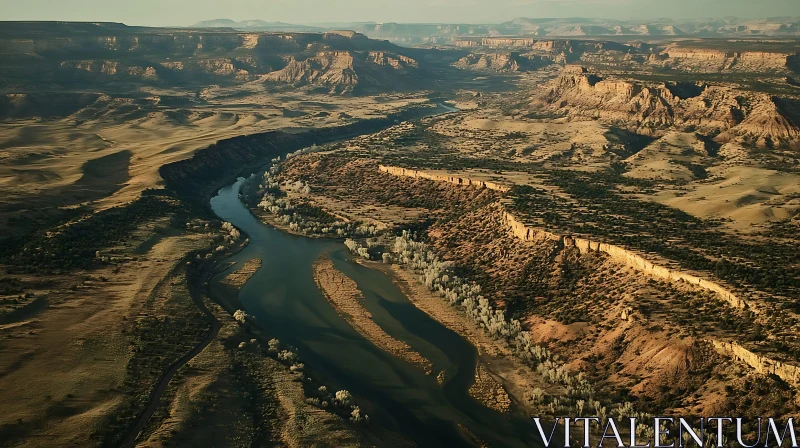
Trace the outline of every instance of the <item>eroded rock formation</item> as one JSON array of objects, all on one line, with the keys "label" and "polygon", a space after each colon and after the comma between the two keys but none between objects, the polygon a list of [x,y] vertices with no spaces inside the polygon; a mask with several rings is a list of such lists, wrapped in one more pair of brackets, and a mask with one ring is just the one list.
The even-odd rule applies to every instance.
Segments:
[{"label": "eroded rock formation", "polygon": [[783,71],[787,69],[787,63],[790,57],[796,56],[796,53],[759,51],[746,51],[740,52],[701,48],[687,48],[678,44],[671,44],[665,48],[663,54],[667,55],[666,64],[695,70],[711,72],[736,70],[761,72],[766,71]]},{"label": "eroded rock formation", "polygon": [[397,176],[401,176],[426,179],[437,181],[447,182],[462,186],[474,186],[480,188],[485,188],[498,191],[505,192],[509,191],[510,187],[493,181],[476,179],[467,177],[436,173],[409,169],[398,167],[379,165],[379,171]]},{"label": "eroded rock formation", "polygon": [[713,292],[722,300],[737,308],[751,308],[745,301],[732,292],[715,282],[704,279],[696,275],[664,267],[650,261],[639,254],[619,246],[590,240],[585,238],[573,236],[561,236],[536,228],[527,226],[510,213],[504,212],[503,219],[505,224],[516,237],[526,241],[552,240],[561,242],[564,247],[575,247],[583,253],[594,252],[601,252],[606,254],[615,261],[651,277],[671,281],[679,281],[705,289]]},{"label": "eroded rock formation", "polygon": [[326,87],[337,93],[352,93],[357,86],[371,86],[383,85],[387,83],[386,79],[393,74],[406,74],[418,68],[418,63],[414,60],[405,56],[392,54],[385,52],[370,52],[364,53],[344,51],[323,51],[312,57],[302,60],[297,60],[292,56],[284,69],[265,75],[264,80],[270,82],[288,83],[295,85],[312,85]]},{"label": "eroded rock formation", "polygon": [[558,79],[553,81],[545,94],[534,97],[533,106],[555,109],[572,117],[592,117],[627,128],[644,135],[659,136],[671,129],[692,129],[718,137],[723,142],[736,137],[759,146],[795,146],[800,144],[800,131],[793,101],[764,94],[740,90],[730,86],[690,85],[659,83],[650,83],[625,79],[605,79],[589,73],[585,68],[577,66],[567,66]]},{"label": "eroded rock formation", "polygon": [[[670,269],[648,260],[640,254],[616,245],[594,241],[581,237],[569,235],[558,235],[539,228],[528,226],[509,212],[503,211],[503,223],[515,237],[525,241],[557,241],[564,247],[575,247],[583,253],[596,252],[602,252],[609,256],[614,261],[651,277],[668,281],[681,282],[713,292],[722,300],[737,308],[744,309],[750,309],[754,312],[759,312],[744,300],[728,289],[716,282],[702,278],[697,274],[689,273],[674,269]],[[509,191],[509,187],[489,181],[476,180],[467,177],[448,175],[388,166],[379,165],[379,171],[394,175],[427,179],[435,181],[447,182],[461,186],[476,186],[480,188],[488,188],[503,192]]]},{"label": "eroded rock formation", "polygon": [[481,71],[504,72],[518,72],[532,70],[546,63],[542,58],[535,56],[526,56],[505,52],[496,52],[498,53],[472,54],[468,55],[457,61],[454,65],[459,68]]},{"label": "eroded rock formation", "polygon": [[755,353],[745,348],[735,341],[730,342],[714,340],[710,340],[714,347],[720,354],[738,359],[751,367],[758,372],[767,375],[773,374],[790,384],[796,387],[800,387],[800,367],[775,360],[769,358]]}]

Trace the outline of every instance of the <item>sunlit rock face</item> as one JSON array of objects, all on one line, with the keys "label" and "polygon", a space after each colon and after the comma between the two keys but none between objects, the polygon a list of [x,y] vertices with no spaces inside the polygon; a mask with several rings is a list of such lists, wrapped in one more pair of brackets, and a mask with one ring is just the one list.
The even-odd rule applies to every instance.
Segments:
[{"label": "sunlit rock face", "polygon": [[798,125],[799,110],[794,100],[741,89],[733,85],[719,85],[651,83],[620,78],[604,79],[579,66],[567,66],[556,80],[552,81],[544,93],[534,98],[533,104],[558,110],[573,117],[591,117],[627,127],[641,134],[653,136],[663,136],[664,132],[675,127],[682,129],[693,129],[716,135],[719,142],[727,142],[733,139],[740,139],[760,147],[796,147],[800,142],[800,129]]}]

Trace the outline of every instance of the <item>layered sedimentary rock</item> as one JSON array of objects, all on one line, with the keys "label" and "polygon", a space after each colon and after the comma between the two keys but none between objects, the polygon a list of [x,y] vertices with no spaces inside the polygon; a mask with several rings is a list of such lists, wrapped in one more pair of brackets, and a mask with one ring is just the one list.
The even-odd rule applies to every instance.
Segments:
[{"label": "layered sedimentary rock", "polygon": [[163,61],[149,66],[145,65],[131,65],[123,61],[107,60],[79,60],[62,62],[59,67],[60,72],[76,76],[96,76],[92,79],[115,78],[138,78],[142,79],[155,78],[163,74],[185,72],[190,76],[206,76],[214,78],[232,78],[242,80],[250,80],[250,74],[248,70],[237,68],[236,63],[244,63],[244,61],[237,61],[227,58],[209,58],[185,61]]},{"label": "layered sedimentary rock", "polygon": [[515,237],[524,241],[562,241],[562,237],[542,229],[530,227],[527,226],[510,213],[504,211],[503,216],[503,223]]},{"label": "layered sedimentary rock", "polygon": [[481,45],[481,39],[472,39],[454,38],[452,41],[455,46],[457,47],[470,48],[477,47]]},{"label": "layered sedimentary rock", "polygon": [[481,45],[491,47],[531,47],[534,43],[534,38],[524,38],[502,37],[487,37],[482,39]]},{"label": "layered sedimentary rock", "polygon": [[[697,275],[670,269],[652,262],[632,251],[619,246],[590,240],[585,238],[568,235],[558,235],[539,228],[528,226],[509,212],[503,212],[503,223],[515,237],[525,241],[558,241],[564,247],[575,247],[583,253],[593,252],[603,252],[616,262],[657,279],[682,282],[713,292],[722,300],[726,301],[732,306],[743,309],[749,308],[756,312],[748,303],[726,288],[715,282],[702,278]],[[503,192],[509,191],[509,187],[491,182],[472,179],[465,177],[434,173],[389,166],[379,165],[379,170],[388,174],[446,182],[462,186],[474,186],[493,189]]]},{"label": "layered sedimentary rock", "polygon": [[[539,228],[527,226],[512,214],[508,212],[503,212],[503,223],[515,237],[525,241],[559,241],[563,247],[575,247],[583,253],[595,251],[607,254],[612,260],[652,277],[669,281],[680,281],[713,292],[722,300],[737,308],[752,308],[741,298],[718,283],[702,278],[697,275],[670,269],[659,265],[630,250],[618,246],[569,235],[558,235]],[[465,177],[434,173],[389,166],[379,165],[380,171],[393,175],[427,179],[437,181],[447,182],[462,186],[476,186],[480,188],[488,188],[504,192],[509,191],[509,187],[492,182],[472,179]],[[758,312],[757,308],[752,311]]]},{"label": "layered sedimentary rock", "polygon": [[760,72],[767,71],[786,71],[788,59],[798,54],[785,52],[747,51],[741,52],[699,48],[685,48],[676,43],[667,47],[663,53],[669,57],[666,63],[695,70],[706,71],[720,71],[735,70]]},{"label": "layered sedimentary rock", "polygon": [[759,373],[766,375],[775,375],[790,384],[796,387],[800,387],[800,367],[775,360],[759,355],[748,350],[736,342],[731,342],[712,340],[713,347],[721,354],[735,358],[747,364]]},{"label": "layered sedimentary rock", "polygon": [[723,300],[738,308],[748,308],[748,304],[732,292],[716,283],[685,272],[669,269],[654,263],[634,252],[619,246],[598,242],[575,236],[561,236],[533,227],[527,226],[510,213],[504,212],[503,217],[504,223],[515,237],[528,241],[552,240],[561,242],[564,247],[575,247],[583,253],[593,252],[602,252],[608,255],[612,260],[652,277],[669,281],[681,281],[713,292]]},{"label": "layered sedimentary rock", "polygon": [[312,57],[302,60],[297,60],[292,56],[284,69],[268,74],[264,77],[264,81],[286,83],[297,85],[310,85],[326,87],[337,93],[352,93],[357,86],[377,86],[386,84],[389,77],[393,75],[408,74],[418,68],[418,63],[414,60],[405,56],[392,54],[384,52],[369,52],[365,53],[344,51],[323,51]]},{"label": "layered sedimentary rock", "polygon": [[480,71],[505,72],[518,72],[532,70],[544,64],[544,61],[540,57],[534,56],[529,57],[511,53],[502,52],[496,53],[471,54],[462,58],[452,65],[459,68]]},{"label": "layered sedimentary rock", "polygon": [[509,187],[496,182],[460,176],[454,176],[450,175],[409,169],[391,166],[379,165],[379,171],[397,176],[401,176],[426,179],[436,181],[446,182],[462,186],[474,186],[480,188],[485,188],[498,191],[505,192],[509,191]]},{"label": "layered sedimentary rock", "polygon": [[323,38],[328,39],[344,38],[349,39],[366,39],[366,36],[360,33],[356,32],[352,30],[332,30],[323,34]]},{"label": "layered sedimentary rock", "polygon": [[573,117],[588,117],[597,118],[645,135],[658,136],[671,129],[692,129],[706,134],[719,135],[722,142],[733,138],[741,138],[758,146],[794,146],[800,144],[800,133],[795,102],[763,94],[744,91],[728,86],[718,86],[683,84],[649,83],[624,79],[605,79],[587,72],[585,68],[577,66],[567,66],[560,77],[552,82],[547,92],[535,98],[532,105],[538,107],[554,108]]},{"label": "layered sedimentary rock", "polygon": [[152,84],[236,83],[250,81],[269,74],[269,81],[325,86],[337,92],[350,91],[357,85],[364,85],[406,88],[418,85],[418,81],[410,82],[397,76],[418,68],[418,62],[404,55],[404,50],[385,41],[372,40],[355,31],[339,30],[322,33],[267,33],[128,27],[120,24],[58,23],[9,23],[0,32],[0,80],[5,86],[25,88],[39,84],[77,84],[93,86],[107,82],[125,81]]},{"label": "layered sedimentary rock", "polygon": [[286,67],[276,72],[266,75],[265,80],[270,81],[297,84],[314,84],[325,85],[345,89],[351,88],[360,82],[359,77],[355,72],[353,55],[348,52],[322,52],[313,57],[300,61],[291,58]]},{"label": "layered sedimentary rock", "polygon": [[368,52],[367,60],[372,63],[379,66],[388,66],[394,69],[405,71],[405,70],[420,67],[417,61],[409,57],[402,55],[395,55],[390,53],[374,51],[372,52]]},{"label": "layered sedimentary rock", "polygon": [[[792,111],[788,110],[795,108],[793,103],[775,98],[764,98],[740,124],[731,130],[730,135],[741,137],[759,147],[768,147],[792,145],[800,141],[800,129],[795,121],[791,117]],[[782,105],[785,110],[780,110]]]},{"label": "layered sedimentary rock", "polygon": [[618,123],[636,123],[638,133],[653,134],[655,129],[674,125],[675,120],[674,109],[677,99],[665,86],[652,86],[625,80],[606,80],[588,73],[582,67],[569,67],[550,90],[543,98],[544,103],[564,109],[573,115],[587,116],[601,118]]}]

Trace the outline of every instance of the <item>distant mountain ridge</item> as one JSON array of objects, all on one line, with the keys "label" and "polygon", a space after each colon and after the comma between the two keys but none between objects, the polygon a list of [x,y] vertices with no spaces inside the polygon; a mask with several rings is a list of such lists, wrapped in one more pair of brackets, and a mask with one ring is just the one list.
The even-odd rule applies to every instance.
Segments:
[{"label": "distant mountain ridge", "polygon": [[349,27],[372,38],[389,40],[397,43],[412,44],[446,44],[454,37],[485,37],[508,36],[545,37],[645,37],[679,36],[705,38],[763,38],[768,37],[785,38],[800,37],[800,17],[752,19],[652,20],[623,20],[580,18],[518,18],[498,24],[479,24],[383,23],[367,23],[353,24]]},{"label": "distant mountain ridge", "polygon": [[229,28],[240,31],[317,32],[339,28],[353,29],[371,38],[384,39],[399,43],[414,44],[426,43],[441,44],[454,37],[510,36],[553,37],[651,37],[674,36],[697,37],[756,37],[800,37],[800,17],[777,17],[761,19],[752,19],[636,20],[597,19],[591,18],[530,18],[520,17],[509,21],[497,24],[421,23],[369,22],[315,25],[292,24],[283,22],[269,22],[262,20],[235,21],[230,19],[217,19],[198,22],[190,28]]},{"label": "distant mountain ridge", "polygon": [[285,32],[292,31],[297,32],[320,31],[323,29],[317,27],[305,25],[299,25],[282,22],[269,22],[262,20],[254,20],[236,21],[229,19],[222,18],[197,22],[189,28],[230,28],[241,31],[276,31]]},{"label": "distant mountain ridge", "polygon": [[[333,30],[322,32],[235,30],[228,26],[232,21],[224,19],[204,22],[202,28],[160,28],[130,27],[114,23],[28,22],[7,22],[0,30],[0,116],[31,108],[32,97],[13,95],[21,91],[38,90],[43,86],[55,90],[78,86],[96,89],[117,83],[170,86],[233,85],[250,82],[260,82],[339,94],[357,94],[425,88],[424,74],[427,66],[441,64],[442,53],[433,51],[403,48],[384,40],[373,40],[352,30]],[[294,26],[253,20],[244,23],[253,28]]]}]

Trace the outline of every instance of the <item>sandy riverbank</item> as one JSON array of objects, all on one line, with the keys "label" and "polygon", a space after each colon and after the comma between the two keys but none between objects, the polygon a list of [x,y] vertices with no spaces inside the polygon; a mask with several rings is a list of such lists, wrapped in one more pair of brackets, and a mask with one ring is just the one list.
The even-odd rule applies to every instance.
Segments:
[{"label": "sandy riverbank", "polygon": [[261,259],[253,259],[247,261],[241,268],[227,275],[221,282],[223,284],[232,286],[240,289],[261,267],[262,263]]},{"label": "sandy riverbank", "polygon": [[389,275],[402,291],[415,306],[467,340],[478,350],[479,357],[475,375],[475,383],[469,393],[488,407],[504,412],[509,410],[512,401],[522,408],[528,408],[525,398],[525,392],[537,387],[547,389],[547,383],[515,356],[507,346],[491,338],[476,324],[459,311],[431,292],[415,278],[414,273],[395,265],[360,260],[359,262],[371,268],[380,270]]},{"label": "sandy riverbank", "polygon": [[314,278],[317,285],[334,308],[341,315],[360,333],[381,349],[420,367],[428,374],[432,373],[432,363],[414,350],[406,343],[395,339],[384,331],[373,319],[372,315],[364,308],[360,301],[364,299],[355,282],[335,268],[332,261],[324,255],[314,263]]}]

